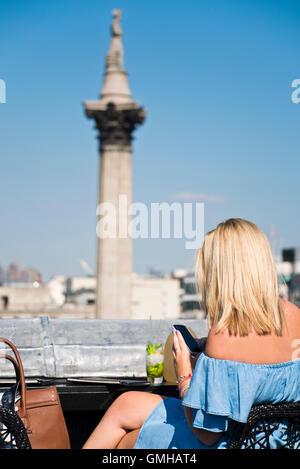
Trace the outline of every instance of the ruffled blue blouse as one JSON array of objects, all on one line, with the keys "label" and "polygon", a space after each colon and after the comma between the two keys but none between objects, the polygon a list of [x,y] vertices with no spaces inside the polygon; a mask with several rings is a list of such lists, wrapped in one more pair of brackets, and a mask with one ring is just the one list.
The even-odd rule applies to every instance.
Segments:
[{"label": "ruffled blue blouse", "polygon": [[[300,359],[276,364],[253,364],[212,358],[202,353],[197,361],[189,388],[182,402],[174,398],[166,398],[157,405],[142,426],[134,449],[198,449],[227,448],[231,435],[234,422],[246,423],[251,407],[256,404],[264,403],[295,402],[300,400]],[[193,427],[208,430],[214,432],[224,432],[223,436],[213,447],[204,445],[193,433],[185,417],[184,406],[192,408],[193,418]],[[272,436],[271,447],[278,447],[284,443],[284,429],[282,424]]]}]

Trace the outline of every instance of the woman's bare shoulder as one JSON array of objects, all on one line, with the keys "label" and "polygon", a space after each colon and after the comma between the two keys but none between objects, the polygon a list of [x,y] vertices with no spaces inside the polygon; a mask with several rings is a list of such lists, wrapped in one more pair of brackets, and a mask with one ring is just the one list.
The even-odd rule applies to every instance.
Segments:
[{"label": "woman's bare shoulder", "polygon": [[213,328],[208,335],[205,352],[209,357],[224,360],[257,364],[266,363],[281,362],[281,357],[270,353],[273,348],[269,340],[262,336],[260,337],[254,333],[250,333],[246,336],[230,335],[228,331],[220,332],[217,333]]},{"label": "woman's bare shoulder", "polygon": [[207,339],[205,349],[205,354],[212,358],[232,360],[236,360],[236,354],[235,352],[236,348],[237,338],[230,335],[227,331],[223,331],[216,333],[216,326],[213,326],[210,330]]}]

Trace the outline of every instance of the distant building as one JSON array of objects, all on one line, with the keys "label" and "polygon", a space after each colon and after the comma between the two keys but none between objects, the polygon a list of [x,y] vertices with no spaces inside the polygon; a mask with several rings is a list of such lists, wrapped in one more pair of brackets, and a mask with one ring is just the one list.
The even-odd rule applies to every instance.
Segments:
[{"label": "distant building", "polygon": [[96,284],[96,277],[92,276],[86,276],[84,277],[72,277],[66,279],[66,286],[65,290],[66,294],[66,302],[68,303],[92,305],[95,304]]},{"label": "distant building", "polygon": [[22,276],[20,267],[18,263],[11,263],[8,267],[6,271],[6,283],[16,283],[22,281]]},{"label": "distant building", "polygon": [[15,283],[15,284],[0,286],[0,317],[2,312],[19,312],[34,313],[38,311],[45,314],[45,310],[51,303],[51,298],[50,293],[47,287],[31,286],[20,283]]},{"label": "distant building", "polygon": [[67,277],[62,275],[58,276],[55,276],[46,282],[46,285],[50,293],[51,300],[53,304],[55,304],[59,306],[63,305],[66,301],[66,283]]},{"label": "distant building", "polygon": [[[39,284],[42,282],[41,273],[37,269],[33,267],[29,267],[25,269],[21,270],[19,263],[11,263],[6,270],[6,276],[3,272],[2,278],[3,278],[2,284],[6,284],[9,285],[21,283],[26,284],[32,284],[36,282]],[[0,285],[1,283],[1,277],[0,279]]]},{"label": "distant building", "polygon": [[[95,306],[96,288],[96,276],[77,277],[55,276],[41,286],[38,282],[30,283],[24,283],[18,282],[0,287],[0,317],[26,317],[42,315],[47,315],[51,317],[65,317],[92,318],[96,316]],[[174,319],[181,316],[181,297],[182,291],[179,280],[171,277],[161,277],[146,275],[132,274],[131,281],[132,301],[125,317],[127,319]],[[111,290],[112,296],[119,293]]]},{"label": "distant building", "polygon": [[172,277],[180,281],[181,293],[181,297],[180,301],[181,305],[181,316],[187,318],[201,318],[205,315],[201,309],[201,297],[196,291],[194,271],[185,269],[177,269],[172,272]]},{"label": "distant building", "polygon": [[277,263],[278,272],[279,274],[280,284],[283,285],[287,292],[287,298],[291,301],[300,306],[300,248],[290,248],[282,250],[282,261]]},{"label": "distant building", "polygon": [[153,319],[169,319],[178,318],[181,312],[180,301],[181,290],[180,286],[180,282],[176,279],[169,277],[160,277],[136,274],[132,274],[132,292],[131,309],[129,317],[131,319],[146,319],[150,317]]},{"label": "distant building", "polygon": [[[125,316],[128,319],[145,319],[150,317],[154,319],[178,318],[180,314],[180,298],[181,292],[179,280],[169,277],[159,277],[152,275],[143,275],[133,273],[131,285],[132,296],[130,309]],[[74,277],[66,279],[66,302],[78,305],[91,305],[95,303],[96,289],[96,277]],[[119,293],[111,291],[111,295]]]},{"label": "distant building", "polygon": [[40,272],[35,268],[31,267],[28,268],[22,271],[21,276],[23,282],[26,283],[32,283],[32,284],[36,282],[40,284],[42,280]]}]

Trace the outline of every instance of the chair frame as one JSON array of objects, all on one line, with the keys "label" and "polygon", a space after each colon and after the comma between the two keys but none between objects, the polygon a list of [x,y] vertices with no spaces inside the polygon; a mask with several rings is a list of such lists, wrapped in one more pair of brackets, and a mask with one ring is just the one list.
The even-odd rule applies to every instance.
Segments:
[{"label": "chair frame", "polygon": [[16,413],[5,407],[0,406],[0,449],[31,449],[31,445],[24,425],[20,417]]},{"label": "chair frame", "polygon": [[[246,423],[235,423],[231,439],[228,449],[271,449],[270,442],[270,437],[274,431],[279,427],[280,423],[286,424],[286,432],[287,436],[286,441],[280,448],[284,449],[300,449],[300,401],[296,402],[284,402],[276,404],[271,404],[267,403],[258,405],[252,407]],[[263,432],[263,436],[257,437],[257,436]]]}]

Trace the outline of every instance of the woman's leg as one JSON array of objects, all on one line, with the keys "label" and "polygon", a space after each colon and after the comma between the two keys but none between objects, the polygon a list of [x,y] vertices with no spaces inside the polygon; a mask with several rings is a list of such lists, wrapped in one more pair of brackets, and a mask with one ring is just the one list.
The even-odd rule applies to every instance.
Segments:
[{"label": "woman's leg", "polygon": [[162,396],[145,392],[135,391],[130,391],[124,393],[118,397],[108,409],[98,425],[93,432],[83,447],[83,449],[115,449],[119,444],[122,438],[130,431],[139,429],[155,407],[164,399]]},{"label": "woman's leg", "polygon": [[130,431],[127,433],[125,435],[121,440],[116,449],[133,449],[137,440],[140,431],[140,427],[139,429],[131,431]]}]

